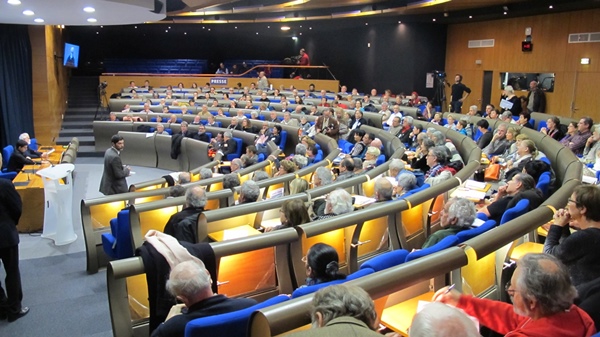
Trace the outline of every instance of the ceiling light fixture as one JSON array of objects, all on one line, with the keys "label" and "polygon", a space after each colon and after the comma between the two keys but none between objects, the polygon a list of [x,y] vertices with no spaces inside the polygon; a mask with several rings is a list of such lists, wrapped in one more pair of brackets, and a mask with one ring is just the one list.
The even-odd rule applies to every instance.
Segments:
[{"label": "ceiling light fixture", "polygon": [[83,10],[88,13],[92,13],[95,12],[95,8],[94,8],[90,6],[86,6],[88,7],[84,7]]},{"label": "ceiling light fixture", "polygon": [[280,29],[283,31],[287,31],[291,29],[289,26],[282,26]]},{"label": "ceiling light fixture", "polygon": [[33,20],[35,21],[34,22],[38,23],[42,23],[45,21],[41,18],[37,18]]},{"label": "ceiling light fixture", "polygon": [[21,3],[21,1],[17,0],[8,0],[7,3],[11,5],[20,5]]},{"label": "ceiling light fixture", "polygon": [[431,20],[434,22],[437,20],[434,18]]},{"label": "ceiling light fixture", "polygon": [[31,10],[25,10],[22,12],[24,15],[31,16],[35,14],[32,10]]},{"label": "ceiling light fixture", "polygon": [[93,18],[88,18],[87,21],[91,23],[96,23],[97,21],[97,19]]},{"label": "ceiling light fixture", "polygon": [[553,9],[553,5],[549,5],[549,9]]},{"label": "ceiling light fixture", "polygon": [[472,19],[472,16],[469,16],[469,19]]}]

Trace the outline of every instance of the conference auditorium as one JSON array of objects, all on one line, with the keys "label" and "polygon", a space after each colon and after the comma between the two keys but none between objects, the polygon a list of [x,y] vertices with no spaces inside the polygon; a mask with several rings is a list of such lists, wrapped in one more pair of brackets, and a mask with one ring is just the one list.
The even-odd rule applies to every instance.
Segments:
[{"label": "conference auditorium", "polygon": [[1,0],[0,9],[0,272],[0,329],[2,336],[327,336],[344,334],[374,336],[600,336],[600,212],[595,208],[600,202],[600,99],[595,87],[600,79],[599,6],[597,1],[539,0],[303,1],[91,0]]}]

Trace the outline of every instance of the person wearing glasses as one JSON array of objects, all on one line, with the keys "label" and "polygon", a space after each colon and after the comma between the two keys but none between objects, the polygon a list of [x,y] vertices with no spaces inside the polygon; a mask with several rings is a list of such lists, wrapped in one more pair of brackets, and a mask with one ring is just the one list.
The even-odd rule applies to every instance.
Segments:
[{"label": "person wearing glasses", "polygon": [[503,335],[510,336],[550,336],[573,337],[592,336],[596,331],[594,323],[588,314],[572,303],[578,293],[572,284],[566,267],[554,256],[546,254],[527,254],[517,261],[517,267],[506,290],[513,304],[473,297],[445,287],[436,292],[433,299],[464,310],[467,314],[476,317],[481,324]]},{"label": "person wearing glasses", "polygon": [[[600,328],[600,266],[598,262],[600,258],[600,251],[597,246],[600,241],[600,209],[596,207],[600,204],[600,188],[593,185],[582,185],[575,189],[568,201],[566,207],[557,211],[554,216],[554,221],[548,232],[544,247],[544,252],[555,256],[566,265],[573,283],[578,292],[578,304],[591,315]],[[580,229],[571,234],[568,226]]]}]

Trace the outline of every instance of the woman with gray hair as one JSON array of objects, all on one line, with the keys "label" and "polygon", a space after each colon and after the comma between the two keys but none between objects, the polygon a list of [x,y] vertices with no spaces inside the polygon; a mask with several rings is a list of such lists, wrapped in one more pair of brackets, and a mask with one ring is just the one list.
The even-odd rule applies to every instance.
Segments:
[{"label": "woman with gray hair", "polygon": [[397,199],[398,198],[417,187],[417,180],[414,174],[406,172],[399,174],[397,181],[397,185],[394,189],[394,193]]},{"label": "woman with gray hair", "polygon": [[463,230],[470,229],[476,217],[476,209],[473,202],[467,199],[461,198],[453,198],[447,201],[440,213],[440,227],[442,228],[429,236],[421,248],[427,248],[436,244],[446,237],[456,234]]},{"label": "woman with gray hair", "polygon": [[377,327],[377,314],[375,310],[374,302],[366,291],[359,287],[345,284],[328,286],[320,290],[315,294],[312,301],[313,309],[311,314],[312,324],[312,329],[298,332],[287,335],[292,337],[327,336],[348,336],[381,337],[382,335],[375,331]]},{"label": "woman with gray hair", "polygon": [[352,201],[352,196],[345,190],[338,188],[330,193],[326,198],[325,203],[324,215],[320,215],[314,220],[320,220],[325,219],[339,215],[349,213],[353,211],[354,209]]}]

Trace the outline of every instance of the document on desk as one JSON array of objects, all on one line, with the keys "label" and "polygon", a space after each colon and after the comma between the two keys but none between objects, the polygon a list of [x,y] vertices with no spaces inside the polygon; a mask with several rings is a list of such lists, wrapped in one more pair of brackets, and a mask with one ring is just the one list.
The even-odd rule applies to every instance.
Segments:
[{"label": "document on desk", "polygon": [[373,203],[376,202],[376,199],[358,195],[353,195],[354,201],[354,206],[359,207],[365,206]]},{"label": "document on desk", "polygon": [[49,155],[53,153],[54,151],[55,153],[55,149],[53,148],[47,152],[47,155]]},{"label": "document on desk", "polygon": [[456,189],[451,193],[451,197],[465,198],[466,199],[471,200],[476,202],[484,199],[486,195],[486,192],[479,191],[466,188],[462,187],[460,187]]},{"label": "document on desk", "polygon": [[486,192],[490,189],[491,185],[487,183],[473,180],[467,180],[464,185],[465,188],[482,192]]}]

